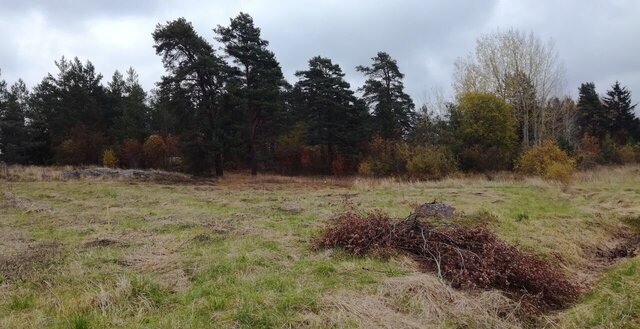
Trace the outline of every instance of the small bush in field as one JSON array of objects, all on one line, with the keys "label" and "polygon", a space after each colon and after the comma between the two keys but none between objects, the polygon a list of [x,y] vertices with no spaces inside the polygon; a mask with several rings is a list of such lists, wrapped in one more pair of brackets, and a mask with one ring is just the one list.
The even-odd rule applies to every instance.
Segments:
[{"label": "small bush in field", "polygon": [[142,144],[138,141],[134,139],[126,139],[122,142],[121,149],[121,164],[129,168],[138,168],[142,163],[143,155],[143,151]]},{"label": "small bush in field", "polygon": [[608,164],[615,163],[617,159],[616,160],[616,155],[618,146],[610,135],[606,135],[604,139],[600,142],[601,154],[601,158],[604,163]]},{"label": "small bush in field", "polygon": [[374,136],[369,146],[369,156],[359,165],[359,173],[363,175],[381,176],[402,175],[406,170],[406,166],[409,155],[409,148],[407,143],[390,140],[386,140],[378,136]]},{"label": "small bush in field", "polygon": [[545,141],[540,145],[532,147],[520,157],[516,166],[516,171],[525,174],[538,175],[546,179],[559,181],[565,183],[570,181],[576,166],[575,161],[568,156],[565,152],[560,149],[558,145],[551,141]]},{"label": "small bush in field", "polygon": [[104,167],[113,168],[117,167],[118,163],[118,158],[115,152],[111,149],[108,149],[103,152],[102,161],[102,163]]},{"label": "small bush in field", "polygon": [[332,161],[332,174],[338,176],[342,176],[346,174],[348,170],[346,158],[342,155],[341,154],[337,154]]},{"label": "small bush in field", "polygon": [[441,179],[456,171],[457,165],[453,154],[446,148],[439,146],[423,146],[415,149],[407,164],[407,172],[410,177],[420,179]]},{"label": "small bush in field", "polygon": [[636,162],[636,153],[632,145],[624,145],[617,148],[615,158],[616,158],[616,162],[622,164],[628,164]]},{"label": "small bush in field", "polygon": [[315,174],[322,173],[324,165],[322,155],[322,151],[321,147],[317,146],[303,146],[300,153],[300,164],[304,173],[311,174]]},{"label": "small bush in field", "polygon": [[155,168],[159,168],[163,167],[166,154],[166,148],[165,143],[163,139],[160,135],[150,135],[147,139],[143,145],[143,151],[145,159],[145,163],[150,167]]},{"label": "small bush in field", "polygon": [[602,162],[600,143],[596,137],[589,134],[585,133],[582,138],[579,147],[577,157],[579,166],[583,169],[587,169],[595,167],[598,163]]},{"label": "small bush in field", "polygon": [[302,161],[303,150],[302,149],[304,145],[303,140],[307,130],[303,125],[296,125],[287,132],[276,137],[276,141],[274,158],[276,166],[279,170],[281,174],[290,175],[296,175],[301,173],[303,168],[301,161]]},{"label": "small bush in field", "polygon": [[178,150],[178,139],[176,136],[172,135],[167,135],[162,137],[165,145],[165,155],[168,157],[177,157],[179,153]]},{"label": "small bush in field", "polygon": [[104,134],[81,124],[77,124],[71,128],[68,134],[68,138],[59,145],[56,149],[56,161],[60,164],[76,165],[91,164],[100,164],[102,161],[102,154],[106,141]]}]

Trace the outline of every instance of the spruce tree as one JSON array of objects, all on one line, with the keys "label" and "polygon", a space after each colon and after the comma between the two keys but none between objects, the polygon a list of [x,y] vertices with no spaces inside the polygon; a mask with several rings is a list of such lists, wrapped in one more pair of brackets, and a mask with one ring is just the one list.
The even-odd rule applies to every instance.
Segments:
[{"label": "spruce tree", "polygon": [[635,116],[634,110],[637,104],[632,104],[631,93],[626,87],[622,87],[618,81],[616,81],[603,99],[603,105],[606,110],[613,119],[610,126],[610,134],[616,143],[621,144],[625,144],[631,139],[637,140],[640,139],[640,120]]},{"label": "spruce tree", "polygon": [[596,92],[594,83],[582,83],[579,89],[579,100],[577,106],[577,119],[581,136],[588,134],[602,140],[611,129],[611,123],[613,119],[604,109],[600,99]]},{"label": "spruce tree", "polygon": [[270,122],[277,112],[283,110],[283,101],[281,95],[281,88],[286,85],[280,66],[273,53],[267,49],[269,42],[261,38],[261,30],[255,26],[252,17],[245,13],[241,13],[236,17],[231,19],[228,27],[218,26],[215,30],[218,36],[217,40],[223,44],[226,54],[231,57],[235,66],[239,83],[238,94],[245,118],[245,122],[249,149],[249,161],[252,175],[257,175],[257,150],[259,139],[265,135],[265,123]]},{"label": "spruce tree", "polygon": [[384,52],[379,52],[376,57],[371,58],[373,62],[370,67],[362,66],[355,67],[357,70],[365,74],[368,78],[363,87],[359,89],[363,94],[363,97],[367,105],[372,109],[374,117],[374,126],[375,132],[385,139],[403,139],[410,133],[413,128],[416,117],[415,106],[409,95],[404,92],[403,80],[404,76],[400,71],[396,61],[388,54]]}]

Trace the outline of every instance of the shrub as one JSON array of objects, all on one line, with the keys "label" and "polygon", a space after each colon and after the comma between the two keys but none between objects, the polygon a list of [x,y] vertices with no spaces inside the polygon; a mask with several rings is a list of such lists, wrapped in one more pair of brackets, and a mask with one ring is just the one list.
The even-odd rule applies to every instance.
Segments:
[{"label": "shrub", "polygon": [[117,167],[118,163],[118,159],[116,154],[112,149],[108,149],[103,152],[102,161],[102,163],[104,167],[114,168]]},{"label": "shrub", "polygon": [[207,135],[195,129],[194,130],[190,130],[182,134],[179,139],[180,145],[180,150],[182,155],[181,162],[185,170],[189,173],[201,176],[208,176],[214,173],[213,168],[217,173],[224,165],[224,159],[219,158],[219,168],[216,164],[216,154],[214,150],[217,146],[209,140],[207,140]]},{"label": "shrub", "polygon": [[319,146],[303,146],[300,153],[300,162],[302,171],[307,174],[317,174],[322,173],[324,168],[324,164],[322,156],[322,148]]},{"label": "shrub", "polygon": [[341,154],[337,154],[332,161],[331,166],[332,164],[332,174],[337,176],[341,176],[346,174],[348,171],[348,166],[346,158],[342,155]]},{"label": "shrub", "polygon": [[611,137],[610,135],[606,135],[600,144],[601,148],[601,157],[604,163],[610,164],[616,162],[617,145]]},{"label": "shrub", "polygon": [[440,146],[423,146],[415,148],[407,164],[407,172],[410,177],[420,179],[440,179],[456,171],[457,165],[452,153],[447,148]]},{"label": "shrub", "polygon": [[176,157],[179,155],[178,146],[178,139],[176,136],[172,135],[167,135],[162,138],[164,139],[163,140],[165,145],[165,156],[170,158],[172,157]]},{"label": "shrub", "polygon": [[145,161],[146,166],[153,168],[160,168],[164,167],[166,154],[166,147],[163,138],[159,135],[154,134],[148,137],[143,145],[143,150]]},{"label": "shrub", "polygon": [[176,171],[180,169],[181,165],[181,160],[178,145],[179,142],[177,137],[173,135],[167,135],[162,138],[165,144],[165,160],[163,164],[164,169],[172,170]]},{"label": "shrub", "polygon": [[459,141],[458,150],[460,158],[461,169],[476,171],[487,171],[508,169],[511,165],[515,154],[517,137],[516,132],[516,122],[510,106],[501,98],[492,94],[484,93],[466,93],[460,98],[458,107],[454,113],[458,120],[456,132]]},{"label": "shrub", "polygon": [[409,148],[407,143],[390,140],[386,140],[378,136],[374,136],[369,146],[369,156],[359,165],[359,173],[365,175],[379,176],[402,175],[406,170],[406,166],[409,155]]},{"label": "shrub", "polygon": [[105,136],[101,132],[92,130],[88,127],[82,124],[78,124],[69,130],[68,138],[61,143],[56,149],[56,161],[61,164],[75,165],[90,164],[100,164],[102,159],[102,154],[106,140]]},{"label": "shrub", "polygon": [[538,175],[549,180],[556,180],[565,183],[570,181],[576,166],[575,161],[568,156],[558,145],[548,140],[539,145],[532,147],[521,156],[516,165],[516,171],[525,174]]},{"label": "shrub", "polygon": [[616,162],[620,164],[628,164],[636,162],[636,153],[632,145],[624,145],[617,148],[615,158],[616,158]]},{"label": "shrub", "polygon": [[129,168],[138,168],[142,163],[143,155],[143,151],[142,146],[140,142],[134,139],[126,139],[122,142],[121,149],[121,164]]},{"label": "shrub", "polygon": [[303,138],[306,133],[306,128],[301,125],[294,125],[288,132],[278,136],[276,139],[276,143],[275,158],[276,166],[279,170],[281,174],[292,175],[296,175],[302,173],[302,164],[301,162],[302,158]]},{"label": "shrub", "polygon": [[640,142],[639,142],[634,145],[633,144],[633,149],[635,153],[636,156],[635,159],[636,162],[640,163]]},{"label": "shrub", "polygon": [[600,144],[597,138],[587,133],[585,133],[582,137],[577,156],[579,167],[583,169],[587,169],[592,168],[602,161],[601,157],[601,153]]}]

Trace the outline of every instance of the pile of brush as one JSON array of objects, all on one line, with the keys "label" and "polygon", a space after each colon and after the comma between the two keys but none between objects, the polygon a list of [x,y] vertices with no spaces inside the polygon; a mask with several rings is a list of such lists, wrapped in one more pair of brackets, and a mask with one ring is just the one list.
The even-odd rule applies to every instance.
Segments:
[{"label": "pile of brush", "polygon": [[456,288],[469,289],[500,289],[509,296],[523,301],[524,305],[535,311],[544,311],[560,309],[575,301],[579,294],[579,287],[568,278],[557,266],[509,245],[484,226],[467,227],[450,223],[444,225],[421,220],[418,216],[410,216],[405,219],[395,220],[380,212],[375,212],[365,215],[347,213],[340,216],[318,237],[314,238],[313,243],[316,248],[339,247],[358,255],[370,253],[380,255],[388,255],[393,252],[405,252],[414,258],[427,271],[435,272],[441,280],[446,281]]}]

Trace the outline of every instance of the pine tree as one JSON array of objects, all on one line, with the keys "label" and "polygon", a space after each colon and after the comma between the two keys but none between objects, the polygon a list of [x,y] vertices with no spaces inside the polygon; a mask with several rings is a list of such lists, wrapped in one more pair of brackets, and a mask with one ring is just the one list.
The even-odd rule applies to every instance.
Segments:
[{"label": "pine tree", "polygon": [[0,159],[7,163],[27,164],[29,157],[29,144],[30,138],[26,121],[28,94],[28,90],[25,84],[21,79],[11,87],[9,92],[3,91],[4,87],[0,86],[0,93],[5,93],[4,110],[0,112]]},{"label": "pine tree", "polygon": [[6,88],[6,82],[2,79],[1,74],[1,69],[0,71],[0,160],[3,160],[6,152],[5,149],[6,148],[5,144],[7,144],[6,137],[7,133],[3,129],[4,124],[5,126],[5,121],[7,117],[7,104],[8,92]]},{"label": "pine tree", "polygon": [[182,105],[177,117],[179,124],[179,131],[184,156],[190,171],[197,174],[206,174],[213,163],[217,177],[223,175],[223,153],[225,142],[224,128],[226,123],[223,103],[226,84],[229,79],[230,70],[224,60],[217,55],[211,45],[195,32],[192,25],[183,18],[179,18],[164,25],[159,24],[153,34],[155,45],[156,53],[161,56],[165,68],[169,74],[163,77],[160,90],[167,94],[161,98],[169,102],[175,102]]},{"label": "pine tree", "polygon": [[637,104],[632,105],[631,96],[631,92],[625,87],[621,87],[619,82],[616,81],[603,99],[603,105],[605,109],[613,119],[610,126],[610,134],[616,143],[621,144],[627,143],[629,139],[640,140],[640,121],[635,115],[634,110]]},{"label": "pine tree", "polygon": [[577,106],[578,110],[577,115],[577,119],[581,136],[588,134],[602,140],[611,129],[611,125],[613,118],[608,112],[604,110],[601,100],[596,92],[594,83],[582,83],[579,89],[579,100]]},{"label": "pine tree", "polygon": [[[97,73],[93,64],[89,61],[83,64],[78,58],[68,61],[63,56],[60,60],[55,62],[59,70],[56,76],[50,74],[38,85],[34,89],[29,101],[30,107],[28,118],[29,124],[33,134],[32,143],[32,162],[39,164],[44,164],[53,162],[54,149],[61,147],[64,142],[69,141],[74,127],[79,131],[85,132],[96,139],[83,150],[74,150],[80,153],[75,155],[84,163],[99,163],[102,151],[100,143],[104,141],[100,136],[109,129],[112,114],[108,106],[106,89],[101,84],[102,75]],[[76,134],[76,138],[82,138]]]},{"label": "pine tree", "polygon": [[118,142],[130,138],[140,140],[149,135],[148,122],[149,111],[146,102],[146,94],[139,82],[137,72],[132,68],[128,68],[126,80],[117,70],[114,77],[108,88],[111,100],[117,109],[117,115],[114,119],[110,133]]},{"label": "pine tree", "polygon": [[330,59],[317,56],[309,60],[309,68],[304,71],[299,71],[295,73],[299,79],[294,88],[297,115],[301,118],[301,122],[307,126],[306,141],[309,145],[323,145],[326,151],[325,164],[326,173],[330,172],[330,166],[336,155],[336,151],[352,156],[357,154],[356,146],[366,138],[368,113],[363,103],[356,98],[348,83],[344,79],[344,74],[338,64],[333,64]]},{"label": "pine tree", "polygon": [[267,49],[269,42],[261,38],[261,30],[255,26],[252,17],[245,13],[241,13],[236,17],[231,19],[229,27],[218,26],[215,30],[218,36],[217,40],[223,44],[225,52],[232,58],[239,78],[238,93],[245,117],[248,134],[249,154],[251,173],[254,177],[257,173],[257,145],[261,136],[265,134],[265,123],[270,122],[278,111],[282,111],[283,105],[281,94],[282,87],[286,85],[280,66],[273,53]]},{"label": "pine tree", "polygon": [[373,110],[375,130],[377,134],[386,139],[401,139],[405,137],[409,134],[413,127],[416,116],[414,111],[415,106],[409,95],[404,92],[404,88],[403,81],[404,75],[400,72],[396,61],[384,52],[379,52],[376,57],[372,58],[373,63],[370,67],[359,66],[355,69],[365,74],[368,78],[363,86],[360,90],[366,103]]}]

